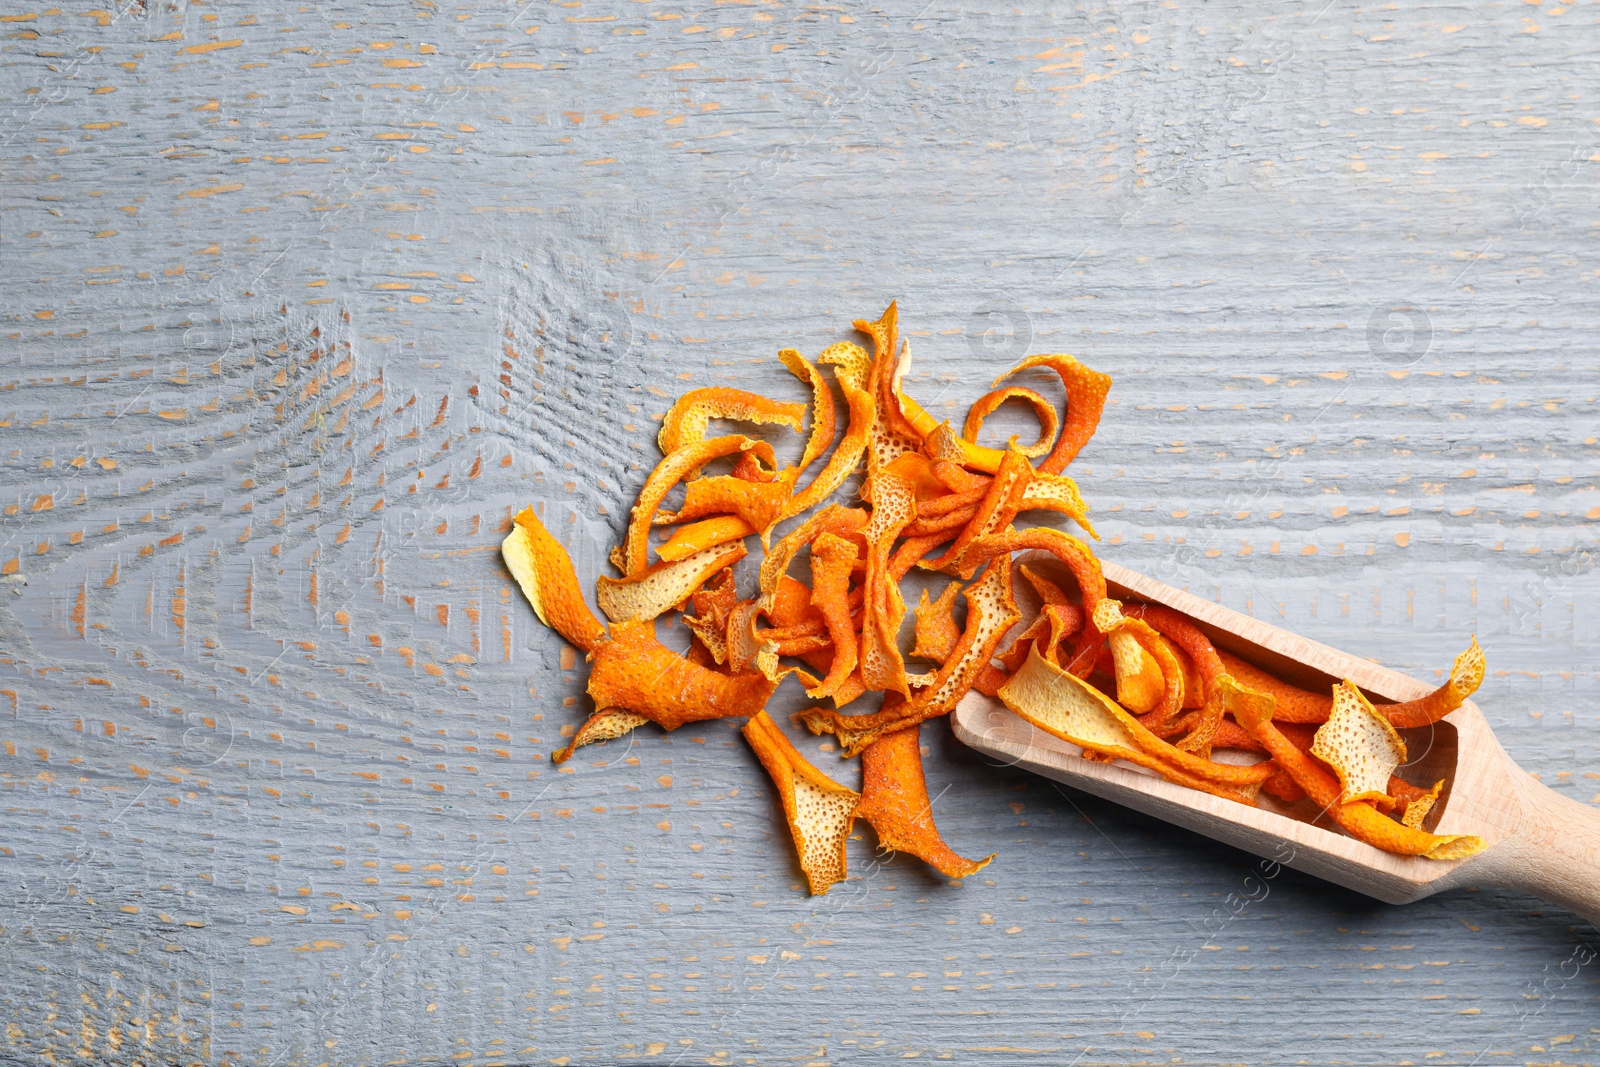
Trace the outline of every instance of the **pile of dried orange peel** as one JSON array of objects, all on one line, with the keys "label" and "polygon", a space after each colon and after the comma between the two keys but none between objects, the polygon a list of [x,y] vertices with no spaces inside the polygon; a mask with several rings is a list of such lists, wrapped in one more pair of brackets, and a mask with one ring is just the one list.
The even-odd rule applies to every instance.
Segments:
[{"label": "pile of dried orange peel", "polygon": [[[781,362],[811,391],[810,431],[797,464],[779,467],[770,442],[741,434],[708,437],[713,419],[802,430],[808,408],[727,387],[685,393],[665,414],[658,438],[664,457],[646,480],[612,563],[621,577],[600,576],[595,594],[605,625],[588,608],[569,557],[529,507],[516,516],[502,556],[541,620],[588,656],[594,710],[555,759],[651,722],[669,731],[690,722],[741,717],[745,737],[776,786],[802,868],[815,894],[846,877],[846,842],[856,818],[870,823],[884,849],[912,853],[952,879],[972,874],[992,859],[967,860],[945,845],[932,819],[919,742],[920,723],[948,714],[973,687],[1004,702],[1017,716],[1082,748],[1085,759],[1131,762],[1180,784],[1252,806],[1262,790],[1286,803],[1308,798],[1348,834],[1392,853],[1458,859],[1484,847],[1477,836],[1429,834],[1421,826],[1444,783],[1423,790],[1394,776],[1407,754],[1396,728],[1430,724],[1460,705],[1482,681],[1485,660],[1475,641],[1456,661],[1447,683],[1420,700],[1376,706],[1347,681],[1325,695],[1299,689],[1217,648],[1188,618],[1166,607],[1109,598],[1099,562],[1085,542],[1054,527],[1016,528],[1024,511],[1067,515],[1094,538],[1077,485],[1062,472],[1095,433],[1112,380],[1063,354],[1033,355],[1005,374],[973,405],[960,432],[929,415],[901,389],[909,358],[892,304],[879,320],[854,322],[874,348],[834,343],[813,362],[788,348]],[[764,708],[789,674],[819,703],[794,717],[815,734],[833,734],[845,757],[863,759],[860,792],[832,780],[805,759]],[[1030,407],[1041,424],[1037,441],[992,449],[976,443],[986,418],[1008,402]],[[914,606],[914,645],[902,650],[903,580],[915,568],[952,577],[942,594]],[[741,597],[734,571],[755,536],[764,548],[753,597]],[[659,641],[656,620],[678,610],[692,637],[686,655]],[[1029,371],[1053,373],[1065,390],[1064,408],[1017,379]],[[1021,620],[1014,583],[1024,583],[1042,606],[1029,624],[1006,642]],[[1059,560],[1055,580],[1012,557],[1024,549]],[[854,507],[830,500],[865,465]],[[1212,759],[1217,748],[1265,755],[1249,766]],[[843,709],[870,691],[881,695],[877,711],[844,715]],[[841,407],[821,367],[828,366],[844,403],[843,434],[835,444]],[[810,584],[789,573],[805,553]],[[675,511],[663,506],[681,485]],[[801,519],[774,541],[777,526]]]}]

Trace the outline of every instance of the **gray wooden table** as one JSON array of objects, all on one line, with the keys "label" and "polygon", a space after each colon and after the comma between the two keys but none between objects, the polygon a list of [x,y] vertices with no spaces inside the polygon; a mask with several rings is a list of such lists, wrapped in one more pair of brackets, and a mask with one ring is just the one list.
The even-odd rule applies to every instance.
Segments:
[{"label": "gray wooden table", "polygon": [[993,376],[1028,351],[1070,351],[1117,379],[1102,430],[1075,468],[1113,560],[1429,679],[1476,633],[1491,661],[1480,704],[1517,760],[1571,797],[1599,801],[1597,614],[1600,37],[1594,6],[1522,3],[1034,6],[990,15],[937,0],[892,6],[392,0],[305,5],[108,0],[105,9],[5,7],[0,23],[0,313],[0,872],[0,1058],[54,1064],[772,1063],[1591,1063],[1600,1061],[1600,941],[1590,926],[1530,898],[1489,890],[1389,908],[1288,872],[1263,883],[1251,857],[978,759],[936,723],[925,729],[936,815],[955,848],[999,859],[962,886],[853,842],[851,882],[809,899],[762,771],[726,722],[597,747],[556,773],[547,756],[582,713],[582,677],[510,587],[495,550],[512,508],[539,501],[592,578],[654,458],[655,418],[686,388],[725,381],[800,399],[773,353],[791,344],[812,355],[897,297],[918,360],[908,386],[934,413],[959,415]]}]

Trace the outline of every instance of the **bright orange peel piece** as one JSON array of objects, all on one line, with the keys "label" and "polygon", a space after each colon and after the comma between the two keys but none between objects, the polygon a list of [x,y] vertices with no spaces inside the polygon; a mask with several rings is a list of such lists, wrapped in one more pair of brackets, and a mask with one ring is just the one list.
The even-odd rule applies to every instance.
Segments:
[{"label": "bright orange peel piece", "polygon": [[963,439],[976,445],[984,420],[1003,404],[1010,401],[1019,401],[1031,407],[1040,422],[1040,433],[1034,442],[1025,446],[1019,445],[1017,435],[1009,438],[1006,447],[1032,459],[1048,454],[1059,430],[1059,417],[1053,403],[1033,389],[1023,386],[1012,385],[995,389],[979,398],[969,410],[962,432]]},{"label": "bright orange peel piece", "polygon": [[862,751],[862,793],[856,815],[871,824],[883,849],[916,855],[948,878],[963,878],[977,872],[994,859],[994,854],[976,862],[961,857],[944,842],[933,820],[920,749],[920,727],[914,726],[882,736]]},{"label": "bright orange peel piece", "polygon": [[857,546],[852,542],[831,532],[823,532],[812,545],[810,558],[813,577],[811,603],[821,615],[832,643],[833,652],[826,676],[820,684],[806,693],[815,700],[835,695],[858,665],[858,646],[848,601],[848,583],[858,556]]},{"label": "bright orange peel piece", "polygon": [[592,651],[606,636],[605,628],[586,605],[569,555],[547,530],[529,506],[515,516],[512,531],[501,544],[502,555],[508,568],[542,623],[554,629],[573,645],[586,652]]},{"label": "bright orange peel piece", "polygon": [[688,722],[757,714],[777,685],[757,670],[730,674],[703,667],[660,644],[655,635],[653,622],[625,622],[612,624],[612,639],[595,645],[587,690],[597,709],[620,708],[643,715],[669,731]]},{"label": "bright orange peel piece", "polygon": [[784,349],[779,352],[779,359],[789,371],[812,389],[812,427],[801,459],[797,466],[803,472],[832,445],[836,427],[837,413],[833,395],[820,368],[794,349]]},{"label": "bright orange peel piece", "polygon": [[665,561],[676,561],[725,543],[741,539],[757,532],[749,523],[736,515],[719,515],[680,526],[657,549],[658,558]]},{"label": "bright orange peel piece", "polygon": [[929,659],[937,663],[943,663],[955,649],[960,639],[961,631],[954,618],[955,599],[961,588],[961,582],[951,581],[937,599],[930,601],[925,588],[921,591],[918,605],[914,608],[915,620],[913,656]]},{"label": "bright orange peel piece", "polygon": [[647,479],[631,512],[630,521],[618,563],[625,576],[635,575],[644,570],[647,564],[649,531],[661,503],[673,486],[710,461],[751,450],[758,452],[771,464],[773,460],[773,451],[770,444],[740,435],[730,435],[689,444],[667,455],[656,467]]},{"label": "bright orange peel piece", "polygon": [[995,380],[996,387],[1006,379],[1022,371],[1037,367],[1046,367],[1058,373],[1066,392],[1066,409],[1060,433],[1052,450],[1039,464],[1039,470],[1058,475],[1076,456],[1092,437],[1099,423],[1112,382],[1109,376],[1086,367],[1068,354],[1041,354],[1028,357],[1011,370]]},{"label": "bright orange peel piece", "polygon": [[974,583],[966,587],[967,619],[960,640],[926,687],[904,703],[888,704],[889,694],[885,697],[886,706],[869,715],[843,716],[827,709],[813,708],[796,717],[816,734],[833,733],[839,740],[847,756],[855,756],[880,736],[948,713],[973,684],[984,667],[988,666],[996,647],[1005,634],[1020,618],[1010,591],[1010,556],[996,557]]}]

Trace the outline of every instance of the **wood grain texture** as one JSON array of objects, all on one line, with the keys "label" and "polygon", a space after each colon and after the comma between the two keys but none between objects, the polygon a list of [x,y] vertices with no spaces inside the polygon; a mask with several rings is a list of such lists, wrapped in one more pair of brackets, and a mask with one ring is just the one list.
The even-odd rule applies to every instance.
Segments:
[{"label": "wood grain texture", "polygon": [[118,0],[102,9],[8,6],[0,14],[0,684],[1,1056],[24,1063],[877,1063],[914,1056],[995,1063],[1584,1063],[1600,1059],[1593,929],[1528,897],[1484,888],[1390,908],[1288,872],[1266,882],[1250,856],[976,757],[937,723],[924,730],[937,818],[953,848],[1000,858],[961,887],[853,841],[854,881],[809,900],[763,775],[728,725],[637,736],[554,770],[547,757],[582,714],[583,671],[520,603],[494,552],[513,508],[536,502],[592,580],[654,458],[655,421],[682,389],[727,382],[803,400],[773,355],[786,344],[813,354],[897,296],[917,359],[907,385],[934,414],[955,416],[1026,350],[1070,351],[1117,380],[1100,434],[1074,466],[1112,561],[1430,682],[1475,631],[1491,662],[1478,705],[1513,758],[1570,799],[1592,804],[1600,774],[1596,231],[1600,30],[1591,7],[1532,4],[1092,6],[983,11],[938,3],[886,7],[369,1],[297,6]]}]

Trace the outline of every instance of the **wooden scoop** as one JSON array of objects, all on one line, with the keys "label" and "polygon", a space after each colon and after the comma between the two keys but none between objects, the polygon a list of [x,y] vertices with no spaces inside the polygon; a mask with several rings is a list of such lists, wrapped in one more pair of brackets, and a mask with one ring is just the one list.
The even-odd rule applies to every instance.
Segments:
[{"label": "wooden scoop", "polygon": [[[1469,701],[1434,725],[1400,731],[1412,760],[1396,774],[1425,788],[1442,778],[1447,786],[1423,826],[1435,834],[1477,834],[1488,843],[1484,851],[1462,860],[1442,861],[1387,853],[1339,831],[1309,800],[1286,806],[1263,793],[1255,808],[1187,788],[1125,763],[1106,764],[1081,758],[1082,749],[1032,726],[995,700],[972,690],[951,716],[955,734],[963,743],[1009,765],[1021,767],[1389,903],[1407,903],[1463,884],[1508,887],[1528,891],[1600,923],[1600,811],[1559,795],[1521,770],[1503,750],[1478,708]],[[1167,606],[1188,616],[1217,646],[1302,687],[1325,693],[1334,681],[1347,677],[1371,697],[1403,702],[1425,695],[1432,687],[1361,658],[1324,646],[1107,562],[1103,567],[1111,596]],[[1045,570],[1044,560],[1025,560]]]}]

